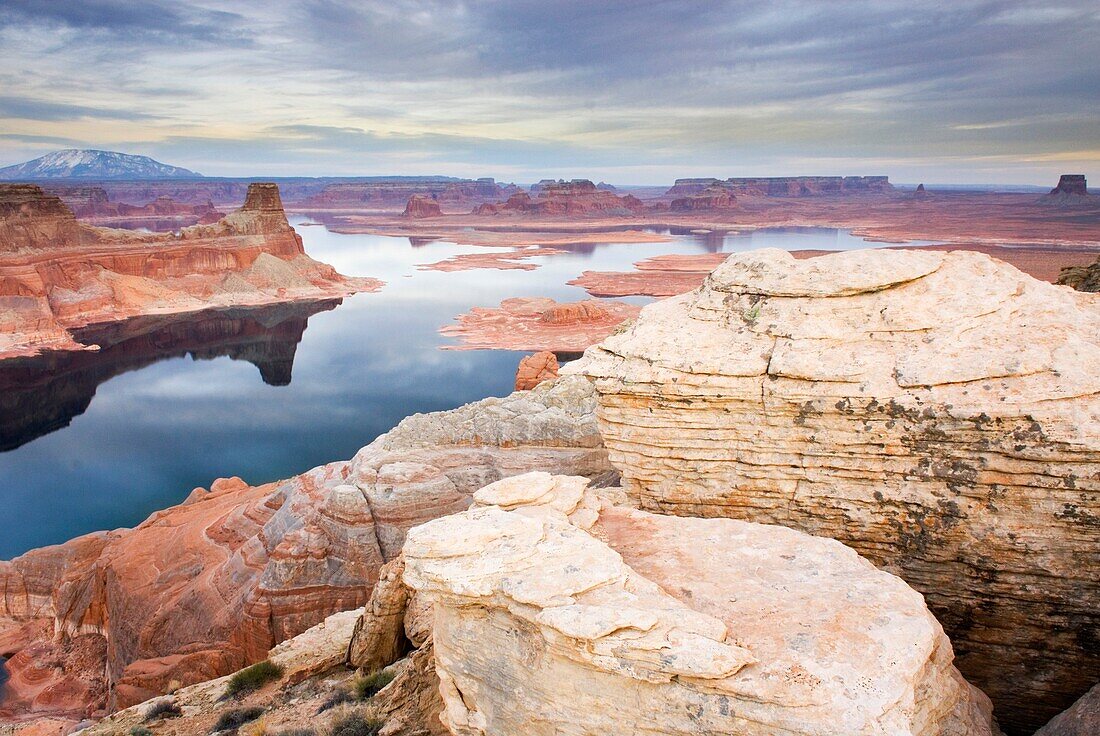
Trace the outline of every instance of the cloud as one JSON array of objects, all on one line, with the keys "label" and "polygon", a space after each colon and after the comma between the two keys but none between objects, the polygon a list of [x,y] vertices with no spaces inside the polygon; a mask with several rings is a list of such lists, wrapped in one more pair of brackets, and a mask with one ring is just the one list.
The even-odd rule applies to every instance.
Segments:
[{"label": "cloud", "polygon": [[783,0],[774,3],[611,0],[519,0],[354,2],[350,0],[156,0],[152,2],[8,0],[0,10],[0,50],[7,62],[0,72],[0,125],[16,134],[86,140],[98,146],[127,145],[175,157],[173,163],[213,173],[423,173],[434,164],[440,173],[497,173],[534,179],[550,171],[595,171],[608,179],[713,165],[714,174],[779,173],[782,166],[924,160],[940,163],[945,176],[965,178],[972,162],[999,155],[1004,177],[1013,177],[1010,160],[1100,149],[1100,16],[1093,2],[863,0],[841,3]]},{"label": "cloud", "polygon": [[15,25],[44,25],[90,32],[99,32],[141,43],[168,38],[177,38],[191,41],[220,42],[235,38],[231,28],[241,17],[234,13],[212,10],[184,2],[168,2],[164,0],[144,0],[138,3],[127,0],[82,0],[75,2],[68,0],[6,0],[0,11],[0,23]]},{"label": "cloud", "polygon": [[133,110],[116,110],[48,101],[24,97],[0,95],[0,117],[26,119],[44,121],[55,121],[76,120],[86,118],[96,118],[108,120],[151,120],[157,118],[157,116]]}]

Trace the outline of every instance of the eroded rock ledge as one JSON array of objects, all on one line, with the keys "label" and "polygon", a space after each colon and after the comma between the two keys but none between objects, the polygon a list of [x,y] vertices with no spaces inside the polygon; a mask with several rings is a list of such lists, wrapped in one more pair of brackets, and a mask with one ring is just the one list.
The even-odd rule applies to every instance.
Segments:
[{"label": "eroded rock ledge", "polygon": [[93,323],[115,321],[139,315],[189,312],[217,307],[255,305],[338,297],[382,287],[377,279],[346,277],[306,255],[300,238],[287,222],[276,184],[251,183],[243,207],[212,224],[184,228],[178,233],[143,233],[94,227],[77,221],[61,200],[32,185],[0,185],[0,358],[32,354],[45,350],[76,350],[88,348],[74,340],[68,330]]},{"label": "eroded rock ledge", "polygon": [[1039,282],[988,256],[969,252],[855,251],[800,261],[782,251],[762,250],[731,256],[696,291],[647,306],[632,327],[596,346],[562,372],[586,374],[596,380],[601,433],[627,492],[645,509],[678,515],[734,518],[784,525],[841,541],[921,591],[955,643],[961,672],[991,695],[1003,724],[1028,733],[1093,685],[1100,660],[1095,638],[1100,622],[1100,537],[1100,371],[1100,302],[1097,297]]},{"label": "eroded rock ledge", "polygon": [[457,736],[547,735],[560,733],[703,734],[994,734],[988,700],[965,682],[952,665],[951,645],[919,594],[838,543],[783,528],[723,519],[688,519],[656,515],[619,506],[585,488],[588,480],[536,472],[499,481],[475,493],[477,508],[412,529],[405,547],[405,581],[433,605],[433,640],[446,726]]}]

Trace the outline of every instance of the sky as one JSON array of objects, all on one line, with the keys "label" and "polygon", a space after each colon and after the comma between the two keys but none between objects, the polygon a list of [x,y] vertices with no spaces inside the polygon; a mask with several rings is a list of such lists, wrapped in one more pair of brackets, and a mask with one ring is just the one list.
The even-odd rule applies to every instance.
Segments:
[{"label": "sky", "polygon": [[20,162],[63,147],[98,148],[146,155],[211,176],[279,176],[437,174],[527,182],[547,177],[583,177],[623,184],[667,184],[677,177],[887,174],[895,182],[1053,184],[1061,172],[1100,175],[1100,4],[1095,0],[1034,2],[845,0],[751,2],[575,0],[440,2],[429,0],[261,0],[0,0],[0,166]]}]

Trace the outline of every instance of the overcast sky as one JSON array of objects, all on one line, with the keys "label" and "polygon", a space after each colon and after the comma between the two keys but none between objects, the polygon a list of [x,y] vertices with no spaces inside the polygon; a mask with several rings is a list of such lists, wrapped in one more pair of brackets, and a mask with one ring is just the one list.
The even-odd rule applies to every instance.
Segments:
[{"label": "overcast sky", "polygon": [[679,176],[887,174],[899,182],[1052,184],[1061,172],[1085,173],[1100,181],[1100,2],[833,1],[807,2],[647,2],[526,0],[473,2],[310,0],[0,0],[0,166],[66,147],[90,147],[144,154],[212,176],[443,174],[530,182],[543,177],[586,177],[620,183],[666,183]]}]

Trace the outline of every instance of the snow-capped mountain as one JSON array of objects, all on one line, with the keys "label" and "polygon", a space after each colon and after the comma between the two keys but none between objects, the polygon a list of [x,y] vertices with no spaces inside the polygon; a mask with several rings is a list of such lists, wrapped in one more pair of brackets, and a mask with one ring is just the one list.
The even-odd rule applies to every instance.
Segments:
[{"label": "snow-capped mountain", "polygon": [[201,174],[182,168],[164,164],[146,156],[125,154],[118,152],[89,149],[67,149],[54,152],[24,163],[0,168],[0,180],[18,181],[69,178],[104,180],[111,179],[138,179],[199,178]]}]

